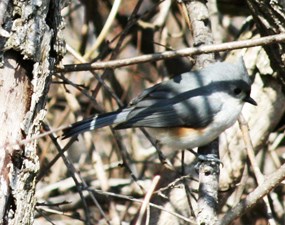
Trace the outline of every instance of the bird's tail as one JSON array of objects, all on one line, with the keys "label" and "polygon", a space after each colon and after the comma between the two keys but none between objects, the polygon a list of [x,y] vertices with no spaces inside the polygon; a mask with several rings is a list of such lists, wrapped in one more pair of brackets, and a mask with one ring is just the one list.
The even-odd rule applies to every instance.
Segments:
[{"label": "bird's tail", "polygon": [[62,139],[65,139],[69,137],[75,136],[81,133],[93,130],[107,126],[118,124],[123,122],[126,121],[127,115],[128,115],[130,110],[126,108],[126,110],[119,111],[102,114],[97,115],[72,124],[68,127],[64,129],[63,130]]}]

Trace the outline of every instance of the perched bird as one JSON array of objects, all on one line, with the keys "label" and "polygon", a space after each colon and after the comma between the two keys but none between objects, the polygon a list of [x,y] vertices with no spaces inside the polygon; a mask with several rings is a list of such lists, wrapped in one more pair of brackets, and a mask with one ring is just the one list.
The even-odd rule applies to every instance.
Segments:
[{"label": "perched bird", "polygon": [[245,102],[255,105],[257,105],[255,101],[250,97],[251,87],[251,81],[249,77],[242,58],[235,63],[219,62],[211,64],[200,70],[189,72],[176,76],[172,79],[162,82],[150,88],[146,89],[126,107],[117,111],[104,114],[96,115],[92,117],[75,123],[63,130],[63,138],[67,138],[84,132],[89,131],[103,127],[113,125],[115,129],[122,129],[134,127],[144,127],[150,134],[154,138],[162,144],[167,145],[174,149],[188,149],[205,145],[217,138],[222,132],[234,124],[238,117],[242,109]]}]

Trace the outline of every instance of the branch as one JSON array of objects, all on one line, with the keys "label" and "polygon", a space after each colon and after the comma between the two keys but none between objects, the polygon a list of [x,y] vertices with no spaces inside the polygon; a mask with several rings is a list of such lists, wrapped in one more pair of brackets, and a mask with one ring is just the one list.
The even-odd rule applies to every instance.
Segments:
[{"label": "branch", "polygon": [[248,40],[236,41],[219,44],[203,45],[203,46],[187,48],[178,50],[168,51],[157,53],[144,55],[125,59],[113,60],[105,62],[86,63],[78,64],[69,64],[61,66],[56,67],[55,72],[64,73],[74,71],[80,71],[95,70],[111,68],[117,68],[131,65],[136,64],[167,59],[177,57],[191,56],[195,55],[211,53],[216,52],[227,51],[236,49],[247,48],[251,47],[268,45],[276,43],[285,42],[285,34],[283,33],[281,34],[273,35],[265,37]]},{"label": "branch", "polygon": [[[253,145],[251,139],[249,132],[249,128],[247,123],[245,119],[242,114],[241,114],[238,120],[240,128],[242,132],[244,141],[246,146],[247,154],[249,159],[258,184],[261,185],[264,181],[264,177],[259,168],[255,157]],[[267,216],[269,219],[268,221],[270,225],[276,225],[272,215],[272,210],[270,206],[268,196],[264,196],[264,198],[263,199],[266,205],[267,211]]]},{"label": "branch", "polygon": [[278,185],[285,179],[285,164],[283,164],[278,170],[271,175],[267,176],[267,177],[263,183],[261,184],[252,192],[244,199],[227,213],[217,225],[225,225],[229,224],[236,218],[241,215],[247,210],[255,204],[258,200],[266,195],[273,189]]},{"label": "branch", "polygon": [[[212,162],[208,161],[202,161],[199,165],[199,186],[197,207],[198,209],[196,216],[196,220],[198,224],[203,224],[208,225],[215,224],[217,220],[218,198],[219,176],[220,172],[219,167],[219,163]],[[191,24],[193,37],[193,46],[200,46],[196,49],[200,49],[207,46],[213,46],[213,42],[214,42],[211,30],[209,24],[209,13],[205,1],[191,0],[183,0],[188,13]],[[204,146],[198,148],[198,155],[204,156],[207,159],[211,157],[219,160],[219,143],[218,139]],[[195,68],[198,69],[202,68],[209,64],[214,62],[215,58],[213,53],[208,53],[202,52],[205,54],[200,54],[195,57]]]}]

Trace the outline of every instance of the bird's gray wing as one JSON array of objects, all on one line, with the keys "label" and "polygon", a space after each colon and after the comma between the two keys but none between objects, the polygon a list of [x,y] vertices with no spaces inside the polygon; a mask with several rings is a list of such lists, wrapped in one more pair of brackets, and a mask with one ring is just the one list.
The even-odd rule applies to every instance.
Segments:
[{"label": "bird's gray wing", "polygon": [[196,128],[205,127],[213,120],[214,116],[218,113],[222,106],[221,101],[215,100],[209,91],[207,85],[202,85],[201,88],[195,88],[191,87],[191,83],[184,85],[176,82],[171,81],[163,83],[146,90],[144,93],[132,102],[132,109],[129,113],[125,122],[119,124],[115,127],[118,129],[133,127],[175,127],[184,126]]},{"label": "bird's gray wing", "polygon": [[163,99],[170,98],[176,95],[176,93],[180,93],[185,92],[189,90],[195,89],[198,86],[206,85],[210,81],[206,79],[209,76],[201,76],[200,72],[195,71],[197,72],[189,72],[178,75],[171,79],[160,83],[153,86],[144,90],[140,95],[135,98],[130,102],[130,106],[134,106],[135,105],[144,103],[145,104],[151,104],[151,100],[158,100]]}]

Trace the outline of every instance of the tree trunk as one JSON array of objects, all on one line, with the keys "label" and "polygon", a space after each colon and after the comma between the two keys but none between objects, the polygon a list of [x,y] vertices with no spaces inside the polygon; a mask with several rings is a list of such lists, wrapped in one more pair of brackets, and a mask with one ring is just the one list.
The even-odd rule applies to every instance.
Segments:
[{"label": "tree trunk", "polygon": [[[0,146],[0,184],[1,188],[0,197],[0,214],[1,220],[0,224],[32,224],[34,211],[36,200],[34,196],[36,181],[36,175],[39,168],[39,161],[36,153],[37,141],[30,139],[39,133],[40,124],[46,113],[44,109],[51,74],[50,70],[55,62],[59,61],[63,52],[63,42],[59,37],[59,31],[62,29],[61,22],[60,10],[62,6],[56,1],[30,1],[4,0],[0,2],[0,45],[2,60],[0,71],[0,121],[1,125]],[[23,138],[30,141],[22,142]]]}]

